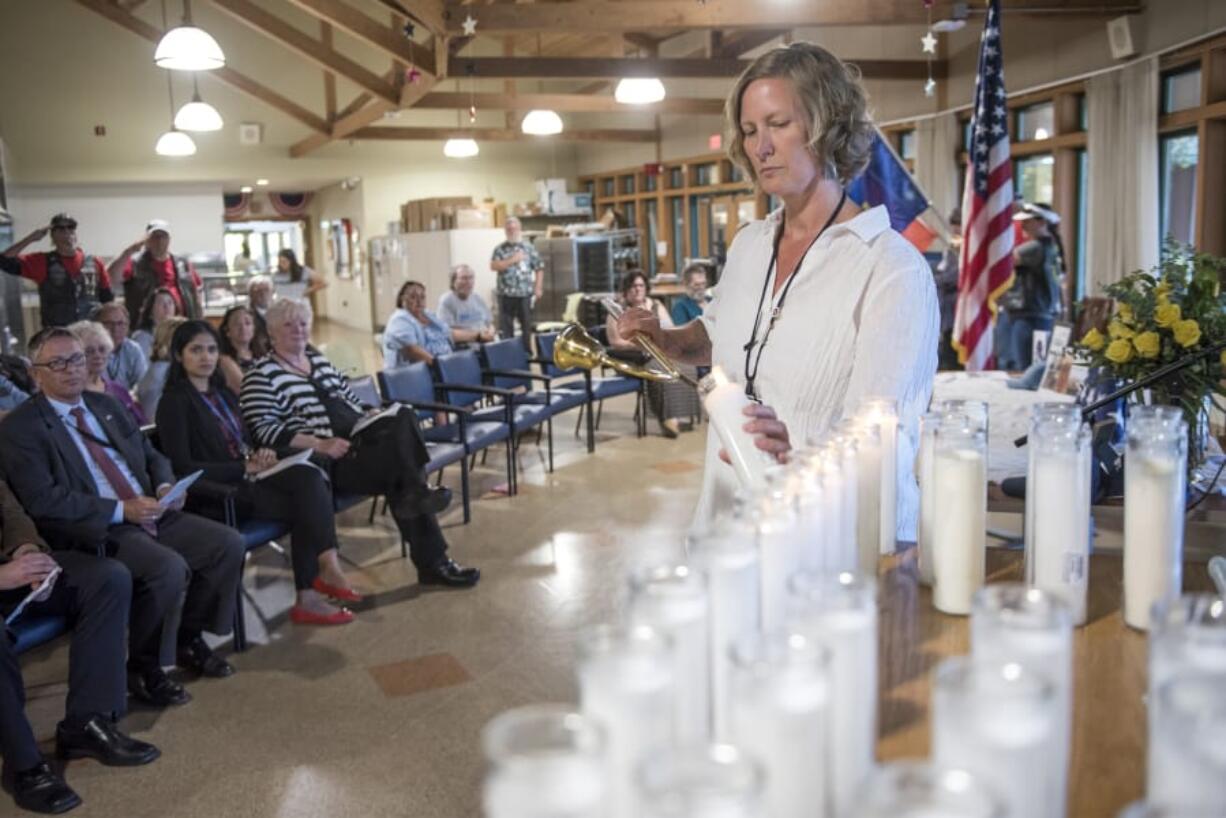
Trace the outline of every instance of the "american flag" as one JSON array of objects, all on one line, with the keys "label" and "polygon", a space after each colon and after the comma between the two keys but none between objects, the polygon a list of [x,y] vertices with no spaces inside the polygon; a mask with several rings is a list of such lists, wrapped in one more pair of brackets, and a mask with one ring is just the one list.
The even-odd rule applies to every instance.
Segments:
[{"label": "american flag", "polygon": [[988,12],[981,40],[969,152],[970,163],[966,179],[962,212],[963,234],[957,304],[952,339],[960,360],[970,372],[987,368],[992,364],[993,323],[996,311],[996,300],[1013,282],[1012,252],[1014,236],[1012,222],[1013,187],[1008,128],[1008,112],[1003,72],[1000,0],[988,0]]}]

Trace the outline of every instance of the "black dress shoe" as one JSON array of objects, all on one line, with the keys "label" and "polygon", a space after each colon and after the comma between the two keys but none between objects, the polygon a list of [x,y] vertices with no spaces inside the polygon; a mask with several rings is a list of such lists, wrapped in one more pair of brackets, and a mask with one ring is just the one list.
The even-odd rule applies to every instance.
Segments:
[{"label": "black dress shoe", "polygon": [[187,643],[179,645],[177,660],[178,665],[199,675],[212,678],[224,678],[234,675],[235,669],[228,662],[219,656],[212,650],[201,636],[197,636]]},{"label": "black dress shoe", "polygon": [[475,568],[461,566],[449,558],[444,557],[428,569],[418,571],[418,580],[421,585],[437,585],[455,587],[470,587],[476,584],[480,577],[480,571]]},{"label": "black dress shoe", "polygon": [[41,762],[31,769],[15,773],[13,784],[14,799],[18,807],[33,812],[44,814],[59,814],[69,811],[82,803],[81,799],[47,763]]},{"label": "black dress shoe", "polygon": [[61,722],[56,728],[56,752],[58,757],[64,759],[88,757],[93,758],[108,766],[141,766],[149,763],[160,757],[160,751],[153,745],[130,737],[120,731],[113,721],[101,715],[96,715],[80,726],[71,726],[66,722]]},{"label": "black dress shoe", "polygon": [[158,707],[163,707],[184,705],[191,701],[191,696],[184,688],[168,676],[164,670],[158,668],[141,673],[129,672],[128,687],[130,695],[142,702]]},{"label": "black dress shoe", "polygon": [[452,491],[446,487],[431,488],[425,485],[406,491],[392,501],[392,506],[395,516],[399,518],[410,518],[426,514],[432,514],[436,515],[443,512],[450,504],[452,499]]}]

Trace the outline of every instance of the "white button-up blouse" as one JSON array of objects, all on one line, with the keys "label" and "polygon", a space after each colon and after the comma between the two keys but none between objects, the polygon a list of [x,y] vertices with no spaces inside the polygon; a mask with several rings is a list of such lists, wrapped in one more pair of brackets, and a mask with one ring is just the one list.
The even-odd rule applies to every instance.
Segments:
[{"label": "white button-up blouse", "polygon": [[[930,400],[937,363],[939,310],[932,274],[926,261],[910,243],[890,227],[887,210],[879,205],[828,229],[805,256],[765,347],[755,381],[756,395],[786,423],[794,448],[816,439],[843,417],[853,415],[862,397],[894,398],[899,404],[897,539],[914,542],[919,500],[913,466],[918,445],[918,423]],[[753,332],[755,315],[772,255],[774,238],[782,216],[781,210],[738,231],[713,298],[701,318],[712,343],[712,362],[741,383],[747,379],[745,346]],[[729,509],[738,485],[732,468],[718,459],[720,445],[713,428],[708,433],[704,483],[694,521],[696,528],[709,523],[719,509]],[[768,288],[758,332],[759,345],[778,299]]]}]

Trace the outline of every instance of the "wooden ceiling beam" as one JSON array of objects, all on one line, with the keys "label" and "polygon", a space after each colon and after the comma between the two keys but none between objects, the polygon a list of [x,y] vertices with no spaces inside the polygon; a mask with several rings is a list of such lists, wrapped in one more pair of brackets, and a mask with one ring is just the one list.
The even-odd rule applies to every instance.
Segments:
[{"label": "wooden ceiling beam", "polygon": [[[723,113],[723,101],[716,99],[686,98],[667,98],[659,103],[640,106],[629,106],[618,103],[613,97],[574,94],[476,93],[471,98],[478,110],[526,111],[544,107],[561,112],[585,112],[602,113],[611,112],[630,113],[703,114],[718,115]],[[427,95],[413,107],[428,110],[467,109],[470,103],[470,95],[462,92],[455,93],[435,92]]]},{"label": "wooden ceiling beam", "polygon": [[[373,0],[378,4],[389,11],[409,17],[425,27],[435,36],[448,33],[447,11],[442,0]],[[461,14],[460,23],[464,19]]]},{"label": "wooden ceiling beam", "polygon": [[394,105],[400,100],[396,87],[365,67],[324,46],[321,42],[305,34],[295,27],[247,0],[209,0],[215,7],[269,38],[326,70],[351,81],[376,97]]},{"label": "wooden ceiling beam", "polygon": [[612,129],[590,130],[566,130],[554,136],[540,137],[524,134],[519,129],[509,128],[492,129],[488,128],[477,129],[416,127],[367,127],[355,131],[348,138],[363,140],[402,141],[441,141],[456,137],[466,137],[489,142],[546,140],[596,142],[624,142],[647,143],[655,142],[660,134],[655,130]]},{"label": "wooden ceiling beam", "polygon": [[438,80],[423,80],[417,83],[407,84],[401,89],[400,103],[398,107],[383,100],[376,100],[365,107],[350,112],[336,120],[332,125],[328,133],[310,136],[291,146],[290,157],[297,158],[304,156],[336,140],[356,138],[354,134],[382,118],[385,113],[394,109],[412,107],[432,90]]},{"label": "wooden ceiling beam", "polygon": [[786,34],[788,30],[782,29],[758,29],[735,32],[724,37],[715,55],[721,57],[739,58],[745,53]]},{"label": "wooden ceiling beam", "polygon": [[414,42],[399,30],[383,24],[339,0],[288,0],[292,4],[323,21],[327,22],[369,45],[392,59],[416,66],[422,73],[434,73],[435,57],[430,50]]},{"label": "wooden ceiling beam", "polygon": [[[337,118],[337,92],[335,75],[326,70],[322,72],[323,76],[325,99],[325,115],[328,122]],[[320,41],[331,50],[333,42],[333,29],[330,23],[320,20]]]},{"label": "wooden ceiling beam", "polygon": [[[281,112],[316,132],[328,133],[329,123],[323,118],[288,98],[228,66],[207,73],[208,75],[237,89]],[[163,32],[128,12],[122,7],[107,0],[74,0],[80,5],[117,24],[153,44],[160,42]]]},{"label": "wooden ceiling beam", "polygon": [[[808,26],[925,24],[929,16],[922,4],[911,0],[802,0],[772,4],[768,10],[745,0],[706,0],[702,4],[689,0],[655,0],[631,3],[618,0],[575,0],[565,3],[509,4],[476,8],[451,0],[445,8],[447,30],[452,33],[460,32],[467,13],[478,21],[478,34],[496,34],[520,31],[580,32],[601,33],[649,32],[667,29],[745,28],[754,29]],[[1142,11],[1143,5],[1137,0],[1005,0],[1005,13],[1107,17]],[[931,17],[937,20],[952,15],[954,0],[936,0]],[[981,4],[971,3],[971,14],[983,14]]]},{"label": "wooden ceiling beam", "polygon": [[[456,57],[451,59],[448,74],[454,77],[467,75],[471,71],[473,76],[482,79],[521,78],[526,79],[656,77],[664,79],[693,78],[736,78],[750,63],[734,58],[618,58],[494,57]],[[850,63],[857,65],[865,79],[922,79],[927,77],[928,63],[923,60],[862,60],[848,59]],[[944,62],[934,63],[934,71],[939,74],[944,73]]]}]

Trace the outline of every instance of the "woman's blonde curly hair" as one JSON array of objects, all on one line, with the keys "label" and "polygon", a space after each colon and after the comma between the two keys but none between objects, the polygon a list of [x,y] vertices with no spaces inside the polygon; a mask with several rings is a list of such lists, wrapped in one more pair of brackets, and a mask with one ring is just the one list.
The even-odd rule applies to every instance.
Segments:
[{"label": "woman's blonde curly hair", "polygon": [[874,127],[868,113],[867,98],[861,85],[858,69],[844,62],[823,48],[811,43],[800,42],[774,49],[760,56],[741,74],[725,103],[725,116],[728,133],[728,157],[756,183],[757,177],[744,146],[744,136],[740,128],[742,98],[747,87],[756,80],[774,78],[790,80],[806,117],[810,148],[824,175],[845,184],[859,174],[867,164],[874,135]]}]

